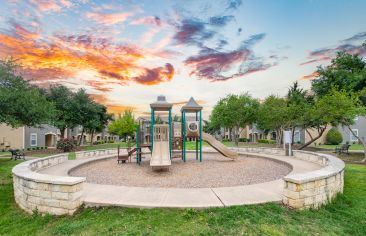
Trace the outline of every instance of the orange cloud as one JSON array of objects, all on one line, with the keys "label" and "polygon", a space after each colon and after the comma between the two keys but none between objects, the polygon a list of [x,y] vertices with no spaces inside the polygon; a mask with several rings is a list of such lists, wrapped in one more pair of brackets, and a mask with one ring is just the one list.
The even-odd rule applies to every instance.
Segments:
[{"label": "orange cloud", "polygon": [[123,22],[130,16],[134,14],[132,12],[118,13],[113,13],[109,14],[93,12],[89,12],[85,15],[89,18],[92,19],[98,23],[107,25],[111,25]]},{"label": "orange cloud", "polygon": [[[29,30],[17,24],[13,24],[9,35],[0,32],[0,57],[4,57],[11,56],[19,60],[23,67],[25,78],[42,81],[60,79],[66,80],[74,76],[81,71],[85,70],[94,71],[102,78],[117,81],[122,84],[133,81],[132,82],[149,85],[170,81],[174,75],[174,67],[168,63],[161,67],[149,68],[141,66],[142,62],[150,52],[132,45],[116,44],[112,39],[104,38],[100,38],[90,34],[74,36],[56,35],[46,39],[41,37],[38,30],[34,31]],[[95,88],[106,92],[107,88],[101,88],[101,84],[94,83]]]},{"label": "orange cloud", "polygon": [[132,112],[135,108],[130,106],[116,105],[107,105],[107,109],[108,113],[116,114],[120,114],[126,111],[131,111],[132,109]]},{"label": "orange cloud", "polygon": [[315,71],[315,72],[312,73],[308,75],[303,76],[302,79],[305,80],[312,80],[318,77],[319,75],[319,73]]}]

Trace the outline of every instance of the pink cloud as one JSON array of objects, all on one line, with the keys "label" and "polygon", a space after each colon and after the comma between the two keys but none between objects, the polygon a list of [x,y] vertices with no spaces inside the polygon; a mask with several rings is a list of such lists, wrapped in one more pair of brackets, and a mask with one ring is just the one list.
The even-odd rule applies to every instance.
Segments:
[{"label": "pink cloud", "polygon": [[88,12],[86,15],[89,18],[97,22],[98,23],[108,25],[112,25],[123,22],[129,17],[134,14],[132,12],[114,13],[107,14],[107,13]]},{"label": "pink cloud", "polygon": [[162,22],[160,18],[156,16],[148,16],[146,17],[145,17],[133,20],[131,22],[132,25],[150,25],[161,26],[162,24]]}]

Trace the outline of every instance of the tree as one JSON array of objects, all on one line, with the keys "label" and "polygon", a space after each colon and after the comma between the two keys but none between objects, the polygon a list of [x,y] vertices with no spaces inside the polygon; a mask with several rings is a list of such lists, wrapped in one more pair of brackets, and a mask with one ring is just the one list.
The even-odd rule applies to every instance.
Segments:
[{"label": "tree", "polygon": [[217,127],[213,126],[212,122],[205,120],[203,120],[203,131],[210,134],[214,134],[215,132],[220,130],[220,127]]},{"label": "tree", "polygon": [[359,115],[365,115],[365,108],[362,106],[358,96],[352,93],[347,92],[343,90],[338,91],[335,87],[329,93],[321,97],[316,99],[314,104],[308,113],[304,114],[304,127],[316,129],[318,131],[318,135],[314,137],[311,136],[307,129],[306,129],[312,139],[299,148],[302,149],[304,148],[321,137],[326,129],[330,125],[335,126],[342,125],[348,127],[350,130],[350,125],[354,124],[354,119]]},{"label": "tree", "polygon": [[137,125],[137,123],[135,121],[132,111],[125,111],[122,116],[120,115],[117,119],[113,121],[108,125],[108,129],[110,133],[124,137],[126,139],[128,135],[133,135],[136,129]]},{"label": "tree", "polygon": [[155,124],[163,124],[164,123],[160,115],[158,114],[155,120]]},{"label": "tree", "polygon": [[[363,58],[357,55],[352,55],[345,52],[338,52],[336,58],[332,60],[330,65],[325,67],[319,67],[317,71],[319,75],[317,78],[312,81],[312,89],[315,93],[319,97],[323,96],[327,94],[334,88],[346,90],[344,91],[358,93],[365,90],[366,84],[366,63]],[[366,99],[361,98],[365,103],[366,106]]]},{"label": "tree", "polygon": [[172,120],[174,121],[172,122],[180,122],[180,120],[179,116],[175,114],[176,115],[174,115]]},{"label": "tree", "polygon": [[276,130],[276,141],[277,145],[280,145],[282,141],[283,131],[291,126],[289,121],[287,101],[285,98],[282,98],[272,95],[267,97],[264,102],[260,105],[258,119],[257,123],[258,127],[264,130]]},{"label": "tree", "polygon": [[47,91],[47,99],[54,104],[56,109],[54,118],[52,124],[60,130],[61,136],[63,139],[66,128],[73,128],[77,126],[79,122],[77,122],[78,118],[74,116],[78,113],[77,107],[75,107],[74,97],[74,93],[68,88],[64,86],[60,85],[52,85]]},{"label": "tree", "polygon": [[287,96],[288,116],[287,114],[288,121],[288,125],[292,132],[292,145],[294,141],[295,128],[300,126],[302,125],[301,123],[302,119],[301,118],[303,114],[303,113],[307,111],[303,109],[307,107],[307,104],[309,100],[309,96],[307,96],[306,91],[299,87],[297,80],[293,85],[289,88]]},{"label": "tree", "polygon": [[229,95],[224,98],[220,99],[214,107],[210,117],[212,127],[222,127],[232,129],[233,139],[236,145],[238,145],[238,137],[240,129],[255,122],[257,115],[257,111],[259,106],[259,102],[255,99],[253,99],[250,95],[246,94],[240,95]]},{"label": "tree", "polygon": [[27,81],[22,78],[16,71],[19,66],[14,60],[10,59],[8,60],[0,60],[0,123],[4,123],[13,127],[28,126],[38,126],[49,122],[52,118],[54,114],[54,107],[52,103],[48,102],[41,90],[35,86],[33,86]]},{"label": "tree", "polygon": [[84,130],[90,134],[91,134],[91,145],[93,145],[93,142],[94,134],[99,132],[103,132],[104,128],[106,128],[108,123],[108,122],[112,120],[112,116],[111,115],[107,113],[107,108],[103,105],[94,102],[90,102],[89,105],[88,118],[83,125],[83,130]]}]

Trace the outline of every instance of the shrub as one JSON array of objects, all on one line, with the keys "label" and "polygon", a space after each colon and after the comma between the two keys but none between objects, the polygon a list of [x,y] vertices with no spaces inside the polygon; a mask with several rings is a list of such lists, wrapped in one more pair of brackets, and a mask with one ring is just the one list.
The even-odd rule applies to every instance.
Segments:
[{"label": "shrub", "polygon": [[342,134],[337,130],[337,129],[333,128],[329,130],[326,136],[326,144],[335,145],[336,145],[340,144],[343,140]]},{"label": "shrub", "polygon": [[259,143],[271,144],[275,144],[277,142],[275,140],[261,139],[259,139],[258,142]]},{"label": "shrub", "polygon": [[73,141],[74,140],[66,139],[62,139],[64,140],[60,140],[57,144],[57,149],[63,150],[63,152],[69,152],[75,149],[75,145]]},{"label": "shrub", "polygon": [[239,142],[248,142],[249,140],[250,139],[244,138],[239,138]]}]

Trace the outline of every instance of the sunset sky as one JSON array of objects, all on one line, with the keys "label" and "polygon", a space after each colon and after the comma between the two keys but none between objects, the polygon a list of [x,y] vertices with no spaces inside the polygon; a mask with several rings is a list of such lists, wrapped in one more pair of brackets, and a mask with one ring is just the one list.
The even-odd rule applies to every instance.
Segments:
[{"label": "sunset sky", "polygon": [[361,48],[362,42],[366,40],[366,1],[362,0],[337,1],[333,0],[224,0],[208,1],[178,0],[174,1],[152,0],[148,1],[122,0],[101,1],[81,0],[1,0],[0,15],[0,58],[6,58],[12,56],[22,64],[22,73],[24,77],[42,86],[46,86],[51,83],[59,83],[74,89],[84,88],[98,101],[108,106],[110,112],[119,112],[131,107],[138,115],[149,111],[149,104],[154,101],[158,95],[164,94],[170,102],[176,103],[175,112],[192,96],[204,107],[204,115],[207,117],[217,100],[229,93],[249,92],[252,96],[261,99],[271,94],[284,95],[291,84],[297,80],[304,88],[309,88],[313,73],[318,65],[327,65],[338,49],[366,56],[366,50]]}]

